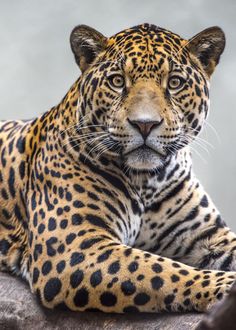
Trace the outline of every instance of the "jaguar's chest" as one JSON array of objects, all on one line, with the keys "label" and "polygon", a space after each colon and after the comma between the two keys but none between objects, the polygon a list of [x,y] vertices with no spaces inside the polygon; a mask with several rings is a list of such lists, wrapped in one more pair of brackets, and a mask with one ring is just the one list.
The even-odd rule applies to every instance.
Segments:
[{"label": "jaguar's chest", "polygon": [[[165,233],[168,229],[176,220],[175,214],[178,210],[183,201],[183,197],[181,191],[179,191],[182,181],[182,175],[179,174],[175,177],[168,180],[170,177],[168,173],[161,179],[157,176],[153,178],[149,178],[138,191],[143,204],[143,211],[139,220],[140,224],[139,228],[139,232],[135,239],[134,246],[146,250],[150,250],[155,246],[157,249],[159,242],[165,241]],[[184,190],[183,194],[185,194]]]}]

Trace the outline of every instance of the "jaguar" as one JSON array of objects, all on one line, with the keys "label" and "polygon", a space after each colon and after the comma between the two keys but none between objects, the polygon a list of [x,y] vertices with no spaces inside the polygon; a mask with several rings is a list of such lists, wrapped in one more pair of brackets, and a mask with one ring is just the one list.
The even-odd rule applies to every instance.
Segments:
[{"label": "jaguar", "polygon": [[229,291],[236,277],[236,235],[228,228],[210,197],[196,177],[192,168],[191,143],[198,140],[209,110],[209,97],[210,79],[225,47],[225,35],[221,28],[215,26],[201,32],[188,40],[155,25],[145,23],[122,31],[109,38],[87,25],[77,25],[70,35],[70,44],[81,74],[60,103],[47,112],[31,120],[1,121],[0,126],[0,270],[19,276],[27,282],[43,306],[50,308],[62,307],[74,311],[132,312],[193,311],[205,311]]}]

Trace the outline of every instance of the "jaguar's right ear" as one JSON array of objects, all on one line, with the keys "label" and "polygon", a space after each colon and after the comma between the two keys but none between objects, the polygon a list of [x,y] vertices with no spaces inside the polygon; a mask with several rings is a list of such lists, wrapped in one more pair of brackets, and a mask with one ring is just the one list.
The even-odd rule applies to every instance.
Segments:
[{"label": "jaguar's right ear", "polygon": [[70,37],[70,41],[71,47],[75,57],[75,59],[81,70],[83,72],[86,70],[100,52],[105,49],[107,42],[107,38],[101,34],[101,33],[90,27],[85,25],[77,25],[73,30]]}]

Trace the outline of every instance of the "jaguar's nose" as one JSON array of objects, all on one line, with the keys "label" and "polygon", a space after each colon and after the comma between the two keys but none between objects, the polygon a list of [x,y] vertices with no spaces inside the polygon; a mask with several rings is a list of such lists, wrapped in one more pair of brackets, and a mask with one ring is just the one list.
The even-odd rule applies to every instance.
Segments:
[{"label": "jaguar's nose", "polygon": [[154,128],[156,128],[162,124],[163,120],[162,118],[160,121],[151,121],[133,120],[129,120],[128,118],[129,123],[135,128],[138,129],[144,140],[146,140],[146,139],[150,133]]}]

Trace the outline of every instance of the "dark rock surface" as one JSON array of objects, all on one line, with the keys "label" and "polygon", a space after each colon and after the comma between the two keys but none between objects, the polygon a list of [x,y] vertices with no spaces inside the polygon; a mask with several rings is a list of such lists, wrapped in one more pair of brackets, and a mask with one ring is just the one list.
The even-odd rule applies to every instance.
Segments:
[{"label": "dark rock surface", "polygon": [[92,330],[101,329],[112,330],[116,329],[129,330],[135,329],[136,330],[143,329],[150,330],[154,329],[163,330],[189,330],[194,329],[202,318],[202,314],[164,314],[160,315],[156,314],[125,314],[121,315],[115,314],[91,313],[77,313],[57,311],[51,311],[40,307],[37,301],[30,291],[28,286],[20,280],[6,274],[0,273],[0,330],[13,330],[17,329],[22,330],[46,330],[51,329],[70,330],[75,329]]},{"label": "dark rock surface", "polygon": [[205,314],[202,320],[198,325],[197,329],[195,330],[235,330],[236,328],[236,283],[234,283],[234,284],[228,296],[227,296],[222,300],[213,306],[213,307],[209,312]]}]

